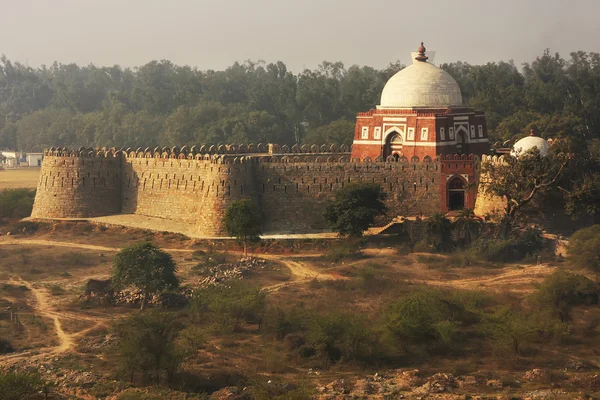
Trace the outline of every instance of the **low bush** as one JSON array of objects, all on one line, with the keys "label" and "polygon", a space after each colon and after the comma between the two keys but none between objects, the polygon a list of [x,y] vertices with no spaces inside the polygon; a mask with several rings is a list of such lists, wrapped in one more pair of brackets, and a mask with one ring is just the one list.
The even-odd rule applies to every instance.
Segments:
[{"label": "low bush", "polygon": [[541,231],[535,228],[529,228],[519,236],[506,240],[498,239],[484,238],[474,241],[470,248],[466,249],[466,254],[470,254],[470,258],[493,262],[513,262],[521,260],[526,257],[538,254],[544,249],[545,243],[542,236]]},{"label": "low bush", "polygon": [[446,346],[451,344],[458,335],[461,321],[455,320],[452,309],[456,307],[461,308],[460,305],[453,304],[447,300],[441,291],[425,288],[419,288],[390,305],[385,312],[385,317],[387,329],[402,342],[409,344],[414,344],[418,345],[438,342]]},{"label": "low bush", "polygon": [[28,217],[31,213],[35,196],[35,190],[22,188],[23,189],[5,189],[0,191],[0,217],[9,218],[23,218]]},{"label": "low bush", "polygon": [[357,258],[361,256],[361,240],[354,240],[348,239],[328,249],[325,257],[327,261],[338,262],[347,259]]},{"label": "low bush", "polygon": [[233,332],[240,331],[244,323],[257,323],[261,325],[263,320],[266,303],[266,294],[257,287],[252,286],[243,281],[231,283],[229,286],[219,286],[211,287],[197,291],[191,301],[189,309],[190,315],[194,320],[202,320],[208,318],[220,332]]},{"label": "low bush", "polygon": [[568,250],[570,260],[577,266],[581,268],[588,268],[598,272],[600,269],[600,223],[587,228],[576,231],[570,239]]},{"label": "low bush", "polygon": [[61,286],[54,284],[50,286],[49,285],[49,290],[52,295],[55,296],[61,296],[65,294],[65,291]]},{"label": "low bush", "polygon": [[38,374],[28,372],[16,371],[0,371],[0,392],[2,400],[19,400],[27,398],[38,393],[44,385],[44,381],[40,378]]},{"label": "low bush", "polygon": [[531,297],[535,305],[541,310],[548,310],[555,316],[564,322],[569,320],[572,307],[584,304],[598,304],[600,299],[600,286],[586,277],[581,275],[572,274],[562,270],[558,270],[546,278],[535,293]]},{"label": "low bush", "polygon": [[365,317],[360,315],[334,312],[329,313],[313,315],[308,322],[305,334],[307,344],[314,348],[317,354],[321,356],[330,362],[335,362],[343,359],[370,362],[377,356],[378,352],[377,339],[378,335],[374,331]]}]

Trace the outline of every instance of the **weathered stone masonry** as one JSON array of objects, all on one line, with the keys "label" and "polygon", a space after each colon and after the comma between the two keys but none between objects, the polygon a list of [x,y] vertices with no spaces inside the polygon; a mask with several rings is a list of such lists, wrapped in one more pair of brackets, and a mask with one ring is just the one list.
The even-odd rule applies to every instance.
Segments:
[{"label": "weathered stone masonry", "polygon": [[443,208],[446,179],[443,171],[454,168],[458,159],[461,168],[468,164],[472,168],[478,168],[478,158],[464,156],[419,160],[415,158],[411,160],[365,162],[357,160],[350,161],[350,154],[335,148],[318,148],[306,149],[271,146],[270,153],[235,153],[207,154],[184,150],[126,151],[81,149],[77,151],[54,149],[46,151],[32,216],[36,218],[80,218],[126,213],[159,217],[196,226],[200,235],[213,236],[223,234],[222,216],[230,201],[242,198],[251,198],[263,212],[265,232],[290,233],[316,232],[326,229],[323,213],[326,202],[333,197],[337,189],[354,182],[371,182],[379,184],[387,194],[388,215],[377,222],[384,224],[396,216],[429,215]]}]

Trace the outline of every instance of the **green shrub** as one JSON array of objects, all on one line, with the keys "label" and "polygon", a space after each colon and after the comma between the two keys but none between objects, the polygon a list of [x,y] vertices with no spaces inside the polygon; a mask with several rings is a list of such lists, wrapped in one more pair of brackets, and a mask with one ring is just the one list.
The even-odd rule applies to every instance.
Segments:
[{"label": "green shrub", "polygon": [[538,289],[532,296],[533,302],[542,310],[549,309],[552,314],[564,322],[570,319],[570,312],[573,306],[584,304],[598,304],[600,297],[600,286],[586,277],[581,275],[572,274],[562,270],[558,270],[544,280]]},{"label": "green shrub", "polygon": [[23,189],[5,189],[0,191],[0,217],[9,218],[23,218],[28,217],[31,213],[35,196],[35,190],[22,188]]},{"label": "green shrub", "polygon": [[266,305],[266,294],[257,287],[252,286],[243,281],[231,283],[228,287],[224,286],[219,286],[211,287],[197,291],[192,299],[189,310],[192,317],[198,320],[204,319],[206,317],[215,324],[215,327],[222,332],[235,332],[241,330],[243,323],[257,323],[261,324],[264,316],[264,312]]},{"label": "green shrub", "polygon": [[16,371],[0,371],[0,392],[2,400],[20,400],[36,394],[45,384],[38,374],[28,372]]},{"label": "green shrub", "polygon": [[530,314],[507,307],[503,307],[495,313],[487,318],[484,331],[493,339],[496,351],[501,354],[507,352],[512,353],[515,355],[520,355],[526,346],[533,343],[538,334],[537,325]]},{"label": "green shrub", "polygon": [[578,267],[591,269],[595,271],[600,271],[600,223],[587,228],[576,231],[570,239],[568,250],[570,260]]},{"label": "green shrub", "polygon": [[479,321],[478,310],[484,303],[484,296],[473,291],[463,295],[461,291],[446,292],[427,288],[417,288],[390,305],[384,312],[384,318],[386,327],[393,337],[404,347],[411,346],[418,350],[420,348],[426,352],[445,351],[451,348],[465,333],[466,327]]},{"label": "green shrub", "polygon": [[265,324],[265,332],[272,334],[278,339],[283,339],[288,335],[297,332],[302,329],[306,324],[308,317],[306,310],[297,307],[293,307],[287,310],[277,307],[268,309],[264,318]]},{"label": "green shrub", "polygon": [[419,289],[392,304],[386,312],[386,320],[388,329],[397,336],[405,340],[417,342],[425,342],[438,339],[438,334],[436,330],[436,324],[445,321],[449,321],[452,317],[447,303],[441,300],[441,295],[438,291],[427,289]]},{"label": "green shrub", "polygon": [[61,286],[54,284],[49,287],[49,289],[50,293],[54,296],[61,296],[65,294],[65,291]]},{"label": "green shrub", "polygon": [[360,257],[361,253],[361,245],[362,241],[358,240],[347,239],[341,243],[333,246],[328,249],[325,257],[328,261],[337,262],[341,261],[345,259],[354,258]]},{"label": "green shrub", "polygon": [[322,356],[332,363],[341,360],[372,361],[377,352],[377,335],[370,326],[371,325],[365,317],[360,315],[334,312],[313,315],[308,323],[305,335],[307,344],[314,348],[318,354]]},{"label": "green shrub", "polygon": [[529,255],[537,254],[544,249],[545,244],[540,230],[535,228],[530,228],[518,236],[507,240],[486,238],[474,241],[471,247],[467,250],[467,254],[471,253],[471,258],[478,258],[485,261],[496,262],[513,262],[518,261]]},{"label": "green shrub", "polygon": [[164,373],[169,384],[184,358],[184,353],[177,345],[178,336],[183,327],[172,315],[162,311],[152,310],[133,315],[115,324],[114,330],[119,340],[117,345],[116,352],[121,369],[131,382],[136,374],[141,374],[145,377],[149,378],[159,386],[160,376]]}]

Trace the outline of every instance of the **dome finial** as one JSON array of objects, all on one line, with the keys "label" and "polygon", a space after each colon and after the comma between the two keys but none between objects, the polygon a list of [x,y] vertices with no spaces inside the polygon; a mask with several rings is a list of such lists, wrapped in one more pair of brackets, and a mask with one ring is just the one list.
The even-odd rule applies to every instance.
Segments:
[{"label": "dome finial", "polygon": [[419,48],[418,49],[418,56],[414,58],[418,61],[424,62],[429,58],[425,55],[426,49],[423,42],[421,42],[421,44]]}]

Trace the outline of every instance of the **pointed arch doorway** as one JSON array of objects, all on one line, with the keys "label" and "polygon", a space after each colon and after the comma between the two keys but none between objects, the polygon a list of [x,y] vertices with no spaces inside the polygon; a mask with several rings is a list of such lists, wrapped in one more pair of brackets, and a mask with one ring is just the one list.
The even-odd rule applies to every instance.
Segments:
[{"label": "pointed arch doorway", "polygon": [[449,180],[448,184],[447,195],[447,202],[449,211],[461,210],[465,208],[466,192],[466,186],[464,181],[460,176],[455,176]]},{"label": "pointed arch doorway", "polygon": [[403,147],[403,137],[401,133],[397,131],[393,131],[387,135],[385,144],[384,149],[384,159],[390,156],[394,156],[397,160],[404,154],[402,153]]}]

